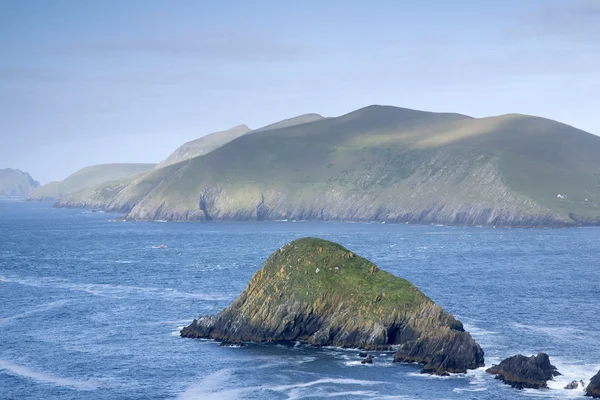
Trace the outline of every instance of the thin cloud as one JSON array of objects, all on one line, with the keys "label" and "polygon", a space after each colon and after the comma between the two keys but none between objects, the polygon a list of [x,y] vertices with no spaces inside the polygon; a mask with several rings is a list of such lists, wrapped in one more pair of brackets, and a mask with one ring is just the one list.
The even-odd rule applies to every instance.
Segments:
[{"label": "thin cloud", "polygon": [[77,43],[56,50],[61,53],[74,53],[90,55],[97,55],[131,53],[140,53],[185,56],[208,60],[243,62],[243,61],[260,62],[295,61],[311,57],[316,51],[306,46],[285,42],[271,36],[262,36],[249,33],[202,31],[185,35],[126,38],[111,40],[102,40],[86,43]]},{"label": "thin cloud", "polygon": [[566,36],[596,43],[600,37],[600,0],[557,0],[546,2],[524,16],[523,21],[532,32],[539,34],[547,35]]},{"label": "thin cloud", "polygon": [[51,69],[20,67],[0,67],[0,81],[7,82],[30,82],[43,83],[45,82],[50,83],[62,81],[66,79],[65,75],[57,71]]}]

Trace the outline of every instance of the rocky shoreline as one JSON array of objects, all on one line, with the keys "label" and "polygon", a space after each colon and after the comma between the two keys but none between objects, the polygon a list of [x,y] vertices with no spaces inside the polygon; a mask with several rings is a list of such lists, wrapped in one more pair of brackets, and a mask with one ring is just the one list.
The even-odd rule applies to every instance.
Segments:
[{"label": "rocky shoreline", "polygon": [[[549,214],[534,216],[515,212],[503,214],[493,209],[483,209],[476,212],[462,211],[446,215],[439,210],[431,209],[424,209],[412,212],[398,213],[392,216],[375,212],[363,215],[352,212],[341,214],[332,213],[322,209],[297,210],[293,212],[281,211],[277,212],[271,211],[256,212],[242,209],[214,214],[208,213],[200,209],[194,210],[179,211],[162,207],[155,210],[146,210],[142,212],[136,209],[135,205],[126,204],[122,205],[107,205],[102,202],[89,201],[83,202],[66,198],[55,201],[54,208],[79,208],[83,209],[94,208],[109,212],[122,214],[128,221],[151,221],[156,220],[176,222],[238,221],[242,222],[265,221],[324,221],[378,223],[454,226],[508,228],[564,228],[590,226],[600,226],[600,219],[587,219],[572,215],[569,220],[564,219],[557,215]],[[496,215],[491,220],[489,215]]]}]

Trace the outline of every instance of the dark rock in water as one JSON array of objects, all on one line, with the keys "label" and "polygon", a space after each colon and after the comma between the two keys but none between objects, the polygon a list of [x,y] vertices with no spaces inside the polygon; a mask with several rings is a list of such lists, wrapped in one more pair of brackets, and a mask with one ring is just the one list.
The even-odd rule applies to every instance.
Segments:
[{"label": "dark rock in water", "polygon": [[364,352],[360,352],[359,355],[359,357],[364,358],[368,356],[368,353]]},{"label": "dark rock in water", "polygon": [[585,395],[589,397],[596,398],[600,398],[600,371],[593,377],[592,377],[586,389]]},{"label": "dark rock in water", "polygon": [[372,364],[373,362],[373,357],[370,355],[369,354],[366,358],[361,361],[361,364]]},{"label": "dark rock in water", "polygon": [[394,346],[401,345],[394,361],[415,362],[425,364],[423,372],[441,375],[448,373],[461,373],[484,365],[483,350],[463,328],[462,324],[424,295],[409,282],[381,270],[371,262],[334,243],[319,239],[305,238],[291,242],[271,255],[262,268],[254,276],[246,289],[231,305],[216,316],[201,317],[180,332],[182,337],[207,338],[233,343],[254,342],[266,343],[298,341],[318,346],[335,346],[368,350],[389,350]]},{"label": "dark rock in water", "polygon": [[550,362],[549,356],[544,353],[540,353],[536,356],[527,357],[522,355],[518,355],[507,358],[499,364],[487,369],[487,372],[496,375],[496,378],[502,380],[506,383],[517,389],[530,388],[537,389],[547,387],[547,381],[560,374],[554,366]]},{"label": "dark rock in water", "polygon": [[574,380],[564,387],[564,389],[569,390],[573,390],[578,388],[579,386],[579,382],[575,380]]}]

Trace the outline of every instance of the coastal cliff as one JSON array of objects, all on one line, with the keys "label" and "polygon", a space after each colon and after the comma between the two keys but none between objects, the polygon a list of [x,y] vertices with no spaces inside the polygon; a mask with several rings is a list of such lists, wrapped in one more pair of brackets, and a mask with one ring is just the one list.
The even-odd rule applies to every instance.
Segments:
[{"label": "coastal cliff", "polygon": [[[160,168],[135,179],[112,196],[102,200],[104,210],[127,213],[127,218],[137,220],[205,221],[214,220],[327,220],[509,227],[559,227],[600,225],[600,206],[597,202],[596,174],[600,169],[600,138],[559,122],[537,117],[515,114],[484,118],[472,118],[461,114],[427,112],[387,106],[370,106],[336,118],[300,118],[298,124],[279,123],[244,134],[203,155]],[[84,197],[61,199],[57,207],[98,202]]]},{"label": "coastal cliff", "polygon": [[17,197],[27,197],[34,190],[40,186],[39,182],[36,181],[27,173],[17,169],[5,168],[7,169],[0,169],[0,196]]},{"label": "coastal cliff", "polygon": [[214,339],[226,343],[260,342],[265,343],[300,341],[311,345],[348,347],[372,350],[397,350],[395,361],[417,362],[424,365],[423,372],[435,374],[460,373],[483,366],[483,351],[464,329],[461,323],[424,295],[411,283],[381,270],[374,264],[339,245],[322,239],[304,238],[289,243],[271,255],[260,270],[256,273],[243,293],[227,308],[215,316],[205,316],[195,320],[181,331],[182,337]]}]

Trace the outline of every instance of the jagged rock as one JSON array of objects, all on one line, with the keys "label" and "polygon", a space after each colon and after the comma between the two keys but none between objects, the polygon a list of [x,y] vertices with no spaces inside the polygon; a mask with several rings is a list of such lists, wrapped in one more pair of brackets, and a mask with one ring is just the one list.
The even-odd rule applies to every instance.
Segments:
[{"label": "jagged rock", "polygon": [[364,358],[368,356],[368,353],[364,352],[360,352],[359,355],[359,357]]},{"label": "jagged rock", "polygon": [[564,388],[564,389],[569,390],[573,390],[578,388],[579,386],[579,382],[575,380],[574,380],[568,384]]},{"label": "jagged rock", "polygon": [[373,357],[370,355],[367,356],[367,357],[362,360],[361,359],[361,364],[372,364],[373,362]]},{"label": "jagged rock", "polygon": [[600,371],[593,377],[592,377],[586,389],[585,395],[589,397],[596,398],[600,398]]},{"label": "jagged rock", "polygon": [[497,378],[517,389],[530,388],[537,389],[547,387],[547,381],[552,380],[554,376],[561,375],[551,363],[548,355],[544,353],[540,353],[536,356],[527,357],[522,355],[513,356],[504,360],[499,364],[487,369],[487,372],[496,375]]},{"label": "jagged rock", "polygon": [[291,242],[271,255],[262,268],[255,274],[247,288],[231,305],[216,316],[201,317],[180,332],[182,337],[207,338],[234,343],[253,342],[271,343],[299,341],[318,346],[335,346],[368,350],[386,350],[401,345],[395,360],[426,364],[423,372],[441,375],[451,372],[458,373],[484,365],[483,351],[455,318],[444,311],[409,282],[381,270],[368,260],[358,256],[339,245],[322,239],[305,238]]}]

